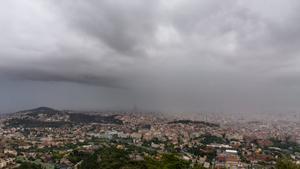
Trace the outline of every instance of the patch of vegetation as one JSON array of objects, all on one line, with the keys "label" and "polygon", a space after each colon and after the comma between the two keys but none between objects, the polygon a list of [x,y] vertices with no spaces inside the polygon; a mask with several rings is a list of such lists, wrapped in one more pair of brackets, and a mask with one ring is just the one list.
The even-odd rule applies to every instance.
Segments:
[{"label": "patch of vegetation", "polygon": [[212,123],[201,121],[184,120],[179,120],[175,121],[169,122],[169,124],[195,124],[207,126],[212,127],[220,127],[220,125],[218,124]]},{"label": "patch of vegetation", "polygon": [[129,155],[131,152],[126,150],[122,150],[114,148],[102,148],[92,154],[85,160],[81,163],[80,169],[92,169],[90,168],[97,169],[202,169],[202,167],[200,166],[191,167],[191,163],[180,158],[175,154],[163,154],[158,158],[146,157],[145,160],[137,161],[132,160]]},{"label": "patch of vegetation", "polygon": [[209,144],[215,143],[218,144],[226,144],[227,142],[224,138],[211,135],[207,134],[202,136],[201,137],[201,143],[206,145]]},{"label": "patch of vegetation", "polygon": [[25,162],[21,163],[21,165],[16,169],[42,169],[44,168],[40,165],[39,165],[32,163],[28,162]]},{"label": "patch of vegetation", "polygon": [[116,118],[116,115],[106,116],[92,115],[77,113],[69,113],[70,119],[71,122],[76,123],[96,123],[113,124],[122,124],[124,123],[120,120]]},{"label": "patch of vegetation", "polygon": [[89,156],[89,154],[76,150],[73,151],[73,152],[69,154],[68,159],[70,161],[74,164],[75,164],[81,161],[82,160],[86,160]]},{"label": "patch of vegetation", "polygon": [[285,159],[281,159],[277,161],[277,163],[276,168],[279,169],[300,169],[300,165],[298,165],[294,163],[288,159],[284,158]]}]

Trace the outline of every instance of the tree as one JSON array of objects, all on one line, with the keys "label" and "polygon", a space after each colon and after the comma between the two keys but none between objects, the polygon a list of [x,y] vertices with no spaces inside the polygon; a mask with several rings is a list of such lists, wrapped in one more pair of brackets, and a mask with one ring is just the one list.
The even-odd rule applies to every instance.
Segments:
[{"label": "tree", "polygon": [[16,169],[42,169],[44,168],[40,165],[39,165],[32,163],[28,162],[25,162],[21,163],[21,165]]},{"label": "tree", "polygon": [[285,158],[283,159],[281,159],[277,161],[277,163],[276,168],[279,169],[300,169],[300,165],[298,165],[289,160],[290,159]]}]

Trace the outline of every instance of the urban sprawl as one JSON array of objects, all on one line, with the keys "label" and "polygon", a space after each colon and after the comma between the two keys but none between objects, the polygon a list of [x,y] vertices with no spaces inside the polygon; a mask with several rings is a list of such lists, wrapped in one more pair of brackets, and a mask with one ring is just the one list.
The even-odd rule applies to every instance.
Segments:
[{"label": "urban sprawl", "polygon": [[254,120],[234,121],[217,121],[205,117],[203,121],[184,117],[183,113],[181,117],[164,116],[159,113],[121,112],[88,112],[60,111],[44,107],[18,112],[1,117],[0,142],[0,168],[39,168],[54,169],[89,168],[102,166],[98,168],[114,168],[118,169],[135,168],[147,169],[163,167],[176,169],[225,168],[241,169],[256,168],[277,168],[279,162],[286,163],[296,166],[300,163],[300,122],[282,120],[272,121]]}]

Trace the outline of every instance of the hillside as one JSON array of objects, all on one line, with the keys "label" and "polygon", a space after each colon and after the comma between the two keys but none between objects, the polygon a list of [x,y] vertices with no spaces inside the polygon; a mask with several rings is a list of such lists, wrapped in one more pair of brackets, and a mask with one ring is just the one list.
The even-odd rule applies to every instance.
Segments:
[{"label": "hillside", "polygon": [[5,121],[5,125],[8,127],[19,127],[28,128],[51,127],[66,127],[71,125],[84,124],[92,123],[113,124],[122,124],[121,120],[117,119],[115,115],[110,115],[106,116],[104,115],[100,115],[80,113],[76,113],[69,111],[62,111],[51,108],[45,107],[40,107],[34,109],[28,110],[24,110],[14,113]]}]

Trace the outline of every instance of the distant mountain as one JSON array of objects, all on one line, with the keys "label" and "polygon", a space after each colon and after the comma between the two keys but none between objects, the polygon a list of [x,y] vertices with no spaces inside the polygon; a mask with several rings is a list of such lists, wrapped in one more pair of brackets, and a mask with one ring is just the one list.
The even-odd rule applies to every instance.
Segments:
[{"label": "distant mountain", "polygon": [[34,109],[29,110],[25,110],[25,111],[38,112],[57,112],[59,111],[52,108],[46,107],[39,107]]},{"label": "distant mountain", "polygon": [[33,109],[20,111],[12,114],[5,122],[6,126],[11,127],[37,128],[40,127],[66,127],[71,125],[86,124],[91,123],[114,124],[118,124],[120,125],[124,123],[120,120],[116,118],[116,115],[110,115],[106,116],[100,115],[94,115],[82,113],[76,113],[69,111],[62,111],[47,107],[40,107]]}]

